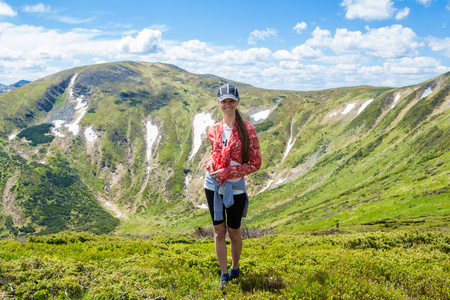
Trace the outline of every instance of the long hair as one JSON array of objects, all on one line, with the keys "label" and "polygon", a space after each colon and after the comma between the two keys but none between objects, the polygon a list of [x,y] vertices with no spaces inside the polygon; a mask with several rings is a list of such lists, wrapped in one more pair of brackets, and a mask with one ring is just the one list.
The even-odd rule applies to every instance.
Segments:
[{"label": "long hair", "polygon": [[244,120],[237,109],[236,110],[236,121],[238,133],[241,143],[241,151],[242,163],[248,163],[250,158],[250,144],[249,137]]}]

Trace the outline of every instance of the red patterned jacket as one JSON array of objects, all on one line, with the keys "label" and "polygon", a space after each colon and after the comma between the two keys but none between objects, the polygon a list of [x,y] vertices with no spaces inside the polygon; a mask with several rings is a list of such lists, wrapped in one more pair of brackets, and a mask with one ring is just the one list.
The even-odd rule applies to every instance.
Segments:
[{"label": "red patterned jacket", "polygon": [[[241,149],[241,144],[237,128],[236,121],[232,130],[228,144],[225,148],[222,143],[223,122],[219,122],[208,129],[208,138],[211,143],[212,150],[206,164],[206,168],[211,167],[215,170],[219,170],[219,174],[222,179],[219,183],[223,184],[226,180],[239,178],[252,173],[258,171],[261,165],[261,155],[259,142],[255,128],[249,123],[245,121],[246,128],[249,135],[250,145],[250,158],[248,163],[242,164]],[[230,159],[241,164],[241,165],[230,166]]]}]

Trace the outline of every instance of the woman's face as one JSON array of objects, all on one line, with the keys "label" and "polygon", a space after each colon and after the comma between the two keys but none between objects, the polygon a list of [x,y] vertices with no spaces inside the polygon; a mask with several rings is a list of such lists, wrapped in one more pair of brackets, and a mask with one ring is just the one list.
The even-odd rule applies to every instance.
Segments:
[{"label": "woman's face", "polygon": [[234,115],[237,108],[238,104],[240,100],[236,100],[229,98],[228,98],[221,101],[218,101],[220,107],[223,114],[226,115]]}]

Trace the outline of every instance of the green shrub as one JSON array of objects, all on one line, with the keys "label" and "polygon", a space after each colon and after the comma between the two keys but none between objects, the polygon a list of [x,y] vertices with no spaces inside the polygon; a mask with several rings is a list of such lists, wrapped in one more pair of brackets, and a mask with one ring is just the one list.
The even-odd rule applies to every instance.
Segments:
[{"label": "green shrub", "polygon": [[20,138],[24,138],[32,142],[29,144],[36,147],[38,144],[49,143],[53,141],[54,137],[53,135],[47,135],[50,131],[50,129],[53,125],[49,123],[44,123],[39,125],[27,128],[21,131],[17,136]]}]

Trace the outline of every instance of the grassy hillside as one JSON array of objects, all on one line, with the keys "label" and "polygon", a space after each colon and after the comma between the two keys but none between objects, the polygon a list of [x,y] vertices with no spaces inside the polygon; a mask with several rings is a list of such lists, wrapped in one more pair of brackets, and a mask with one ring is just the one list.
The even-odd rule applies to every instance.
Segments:
[{"label": "grassy hillside", "polygon": [[[198,206],[205,202],[203,190],[204,163],[209,151],[209,142],[203,133],[199,151],[194,153],[195,116],[203,112],[218,122],[221,117],[215,99],[216,88],[228,80],[214,76],[191,74],[175,66],[155,63],[123,62],[82,67],[65,71],[31,83],[0,96],[0,132],[3,154],[0,191],[2,195],[0,234],[4,236],[46,233],[46,227],[39,224],[35,216],[44,219],[51,218],[55,206],[60,207],[62,202],[98,207],[97,216],[108,214],[107,230],[127,234],[190,233],[198,227],[209,226],[209,214]],[[448,227],[450,208],[444,201],[450,199],[449,135],[450,77],[448,73],[415,86],[396,88],[360,86],[305,92],[268,90],[237,83],[241,97],[240,110],[258,131],[263,157],[262,169],[246,178],[251,198],[249,216],[245,221],[246,226],[289,232],[307,231],[312,232],[333,230],[352,231],[415,227],[436,229]],[[56,158],[66,167],[78,194],[72,194],[51,180],[52,176],[63,176],[52,165]],[[61,218],[60,229],[80,230],[93,216],[73,211],[68,218]],[[18,133],[33,132],[43,124],[52,124],[51,135],[40,143],[26,141],[28,135]],[[28,194],[24,199],[34,199],[29,181],[43,198],[41,207],[19,197],[21,191]],[[55,199],[46,196],[49,190],[58,194]],[[36,176],[46,172],[58,172],[50,176]],[[91,224],[88,230],[98,232],[98,227]],[[22,168],[32,168],[32,173],[21,172]],[[157,135],[150,145],[150,133]],[[12,214],[20,217],[8,218]]]},{"label": "grassy hillside", "polygon": [[0,240],[0,295],[7,298],[28,299],[68,298],[73,299],[450,299],[450,293],[450,245],[450,234],[442,232],[399,231],[387,233],[380,232],[349,235],[314,236],[274,235],[245,240],[240,267],[243,275],[224,290],[218,289],[219,271],[214,253],[214,243],[208,239],[195,239],[186,235],[160,236],[143,238],[139,237],[97,236],[89,234],[63,233],[38,237],[32,236],[26,241]]}]

